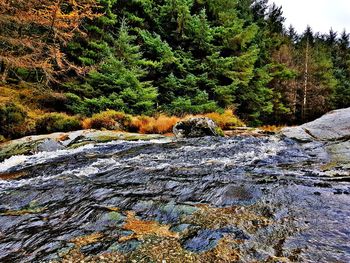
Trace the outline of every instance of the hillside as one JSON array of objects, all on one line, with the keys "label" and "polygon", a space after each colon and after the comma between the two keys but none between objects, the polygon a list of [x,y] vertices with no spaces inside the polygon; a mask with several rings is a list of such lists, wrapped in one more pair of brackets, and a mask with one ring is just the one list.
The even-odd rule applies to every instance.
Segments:
[{"label": "hillside", "polygon": [[55,118],[67,120],[68,124],[60,128],[70,130],[82,125],[81,120],[107,110],[112,110],[126,114],[153,116],[161,114],[180,116],[213,112],[223,113],[225,109],[231,109],[249,125],[276,124],[296,124],[315,119],[331,109],[350,107],[350,59],[349,36],[345,31],[339,34],[331,30],[328,34],[314,33],[309,26],[300,36],[292,27],[286,29],[283,25],[283,8],[268,4],[267,0],[246,0],[242,1],[206,0],[142,0],[123,1],[112,0],[52,1],[48,0],[6,1],[0,3],[0,104],[0,133],[7,138],[19,137],[27,134],[52,131],[44,121],[42,129],[37,129],[36,119],[44,114],[57,113]]}]

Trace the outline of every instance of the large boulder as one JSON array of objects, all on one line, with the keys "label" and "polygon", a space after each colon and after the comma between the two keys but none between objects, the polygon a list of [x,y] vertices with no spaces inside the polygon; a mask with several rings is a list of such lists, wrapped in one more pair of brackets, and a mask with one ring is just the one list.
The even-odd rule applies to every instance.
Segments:
[{"label": "large boulder", "polygon": [[295,127],[290,127],[282,129],[281,133],[285,136],[289,138],[295,139],[302,142],[319,141],[336,141],[350,139],[350,108],[346,108],[329,112],[320,118],[308,123]]},{"label": "large boulder", "polygon": [[49,138],[41,142],[37,145],[34,148],[35,152],[49,152],[54,151],[61,150],[65,149],[65,146],[59,141]]},{"label": "large boulder", "polygon": [[194,117],[179,122],[174,126],[173,131],[176,137],[183,138],[191,138],[209,136],[223,136],[223,133],[221,129],[216,125],[214,121],[206,117]]},{"label": "large boulder", "polygon": [[350,108],[336,110],[328,113],[316,120],[296,127],[290,127],[282,129],[281,134],[286,137],[293,139],[302,143],[303,148],[312,156],[317,156],[320,161],[325,159],[324,157],[326,154],[326,159],[335,166],[339,165],[341,167],[346,168],[350,168]]}]

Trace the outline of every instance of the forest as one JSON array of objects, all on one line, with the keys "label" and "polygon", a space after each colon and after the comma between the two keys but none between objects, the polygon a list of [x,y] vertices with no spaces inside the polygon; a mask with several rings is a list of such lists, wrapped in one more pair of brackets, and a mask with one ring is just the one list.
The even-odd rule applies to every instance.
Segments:
[{"label": "forest", "polygon": [[81,121],[106,112],[128,116],[168,116],[181,117],[187,114],[200,114],[232,112],[249,125],[294,125],[312,120],[331,110],[350,106],[350,56],[349,33],[331,30],[325,34],[315,32],[308,26],[301,35],[292,26],[285,28],[282,8],[265,0],[39,0],[1,0],[0,5],[0,141],[30,134],[69,130],[81,128]]}]

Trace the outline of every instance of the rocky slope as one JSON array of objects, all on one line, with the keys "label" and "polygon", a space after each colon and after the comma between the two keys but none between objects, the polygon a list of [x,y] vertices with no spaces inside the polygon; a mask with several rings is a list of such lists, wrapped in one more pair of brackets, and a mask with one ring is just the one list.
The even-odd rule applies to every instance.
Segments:
[{"label": "rocky slope", "polygon": [[281,135],[297,141],[307,150],[312,152],[320,157],[320,159],[329,158],[329,162],[335,165],[343,165],[348,168],[350,168],[350,108],[336,110],[326,114],[320,118],[312,122],[307,123],[300,126],[284,128],[281,132]]},{"label": "rocky slope", "polygon": [[[267,262],[350,262],[349,228],[350,222],[350,175],[346,160],[346,142],[346,130],[336,138],[312,138],[299,143],[296,136],[306,136],[304,128],[296,127],[283,130],[280,136],[270,135],[238,135],[227,138],[213,137],[170,139],[155,135],[148,136],[100,131],[80,131],[73,133],[38,136],[13,141],[6,144],[31,154],[14,156],[0,163],[0,262],[163,262]],[[157,139],[144,141],[138,139]]]}]

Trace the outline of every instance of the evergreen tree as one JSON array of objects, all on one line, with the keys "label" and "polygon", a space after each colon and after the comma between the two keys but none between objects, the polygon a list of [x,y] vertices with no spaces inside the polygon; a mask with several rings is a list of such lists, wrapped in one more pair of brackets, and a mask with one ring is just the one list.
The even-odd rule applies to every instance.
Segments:
[{"label": "evergreen tree", "polygon": [[337,83],[335,91],[334,103],[336,108],[345,108],[350,106],[350,49],[349,34],[343,31],[340,37],[337,41],[335,49],[335,55],[333,59],[333,63],[335,68],[334,70],[334,74],[337,80]]},{"label": "evergreen tree", "polygon": [[308,26],[303,35],[299,44],[298,52],[299,58],[299,84],[300,88],[299,93],[299,107],[300,117],[302,121],[307,121],[315,118],[330,110],[335,88],[337,82],[334,76],[332,59],[329,50],[321,37],[313,35],[312,29]]},{"label": "evergreen tree", "polygon": [[[340,36],[332,29],[326,34],[313,33],[310,26],[300,37],[293,27],[284,28],[283,8],[274,4],[270,5],[268,0],[107,0],[84,0],[80,6],[74,1],[58,1],[54,4],[46,0],[42,7],[33,0],[19,4],[13,1],[8,4],[0,3],[0,11],[12,19],[1,19],[0,35],[4,41],[3,50],[0,54],[0,75],[3,80],[32,81],[41,82],[46,78],[60,80],[65,84],[50,86],[56,90],[66,92],[65,108],[72,113],[88,115],[107,109],[121,110],[133,114],[151,114],[158,111],[177,115],[221,111],[226,108],[235,108],[237,113],[250,124],[257,125],[264,123],[287,124],[310,120],[335,107],[348,107],[350,103],[350,72],[349,35],[344,31]],[[27,12],[22,26],[16,22],[23,10]],[[44,20],[37,20],[34,15],[37,9],[45,14]],[[14,38],[7,36],[12,25],[16,29]],[[29,36],[28,41],[15,41],[15,37],[21,38]],[[44,33],[43,38],[37,37]]]}]

